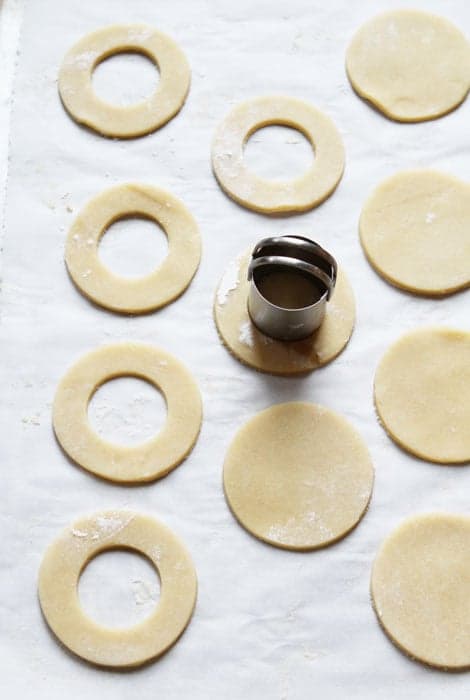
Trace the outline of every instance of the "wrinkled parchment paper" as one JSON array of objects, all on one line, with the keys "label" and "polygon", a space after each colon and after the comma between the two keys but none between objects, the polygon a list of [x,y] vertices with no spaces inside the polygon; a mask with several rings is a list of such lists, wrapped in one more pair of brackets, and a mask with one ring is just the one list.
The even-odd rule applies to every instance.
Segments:
[{"label": "wrinkled parchment paper", "polygon": [[[435,510],[469,513],[470,467],[441,467],[413,459],[393,445],[376,421],[372,400],[373,369],[389,344],[409,328],[437,322],[470,330],[470,290],[439,301],[415,298],[390,287],[372,271],[361,252],[356,229],[363,199],[380,180],[402,168],[428,165],[470,179],[470,100],[444,119],[416,125],[401,125],[387,120],[354,95],[345,75],[344,53],[353,31],[379,10],[408,5],[396,1],[300,0],[29,0],[25,6],[14,87],[4,239],[1,342],[2,509],[0,684],[4,698],[65,698],[207,700],[338,698],[453,698],[468,698],[469,674],[447,675],[412,662],[392,646],[379,627],[369,601],[369,570],[379,543],[406,515]],[[199,577],[199,596],[194,619],[178,644],[158,662],[130,674],[99,670],[79,661],[59,646],[45,627],[36,598],[37,570],[44,550],[60,530],[81,514],[109,507],[134,508],[158,516],[182,538],[192,553]],[[355,531],[335,546],[314,553],[289,553],[259,543],[236,524],[225,503],[221,483],[223,455],[240,424],[272,403],[298,399],[319,402],[344,414],[367,440],[376,468],[376,482],[370,509]],[[188,460],[165,479],[145,487],[128,488],[99,481],[69,462],[55,442],[51,428],[51,404],[58,379],[82,353],[104,343],[129,339],[153,343],[175,354],[191,368],[203,391],[205,417],[200,439]],[[286,232],[309,234],[332,251],[347,271],[357,298],[357,325],[349,347],[333,364],[302,379],[264,377],[238,364],[219,343],[211,313],[214,290],[223,268],[241,251],[263,236]],[[178,301],[157,313],[131,319],[111,314],[86,302],[70,283],[63,264],[64,238],[74,216],[89,198],[112,184],[131,180],[155,183],[183,199],[199,223],[204,246],[202,264],[192,286]],[[348,162],[337,192],[319,208],[304,215],[273,219],[239,208],[220,191],[210,171],[209,151],[214,127],[238,100],[272,92],[308,99],[332,117],[344,138]],[[64,53],[81,35],[109,23],[144,21],[172,35],[186,52],[192,67],[192,86],[186,106],[174,120],[151,136],[130,141],[110,141],[77,126],[65,113],[57,96],[57,70]],[[413,6],[443,14],[470,34],[470,6],[464,1],[414,0]],[[266,149],[265,158],[276,162],[276,151]]]}]

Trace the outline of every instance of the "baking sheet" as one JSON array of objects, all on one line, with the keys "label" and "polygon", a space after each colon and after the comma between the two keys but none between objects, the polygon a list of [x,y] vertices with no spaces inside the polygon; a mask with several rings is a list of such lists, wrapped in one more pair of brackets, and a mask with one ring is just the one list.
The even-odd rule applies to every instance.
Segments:
[{"label": "baking sheet", "polygon": [[[422,324],[443,323],[469,330],[470,290],[439,301],[414,298],[387,285],[368,267],[358,243],[357,223],[362,201],[380,180],[404,167],[433,166],[469,180],[469,101],[444,119],[417,125],[399,125],[382,117],[353,94],[344,72],[344,53],[353,31],[379,10],[407,5],[401,2],[198,0],[99,0],[30,0],[25,7],[14,88],[3,258],[1,365],[3,394],[1,404],[3,493],[0,616],[1,691],[10,698],[154,698],[301,699],[313,694],[325,698],[468,698],[468,674],[443,674],[410,661],[394,648],[379,628],[369,602],[369,571],[378,544],[403,518],[414,513],[437,510],[468,513],[469,468],[428,465],[401,452],[386,436],[375,420],[371,394],[374,368],[387,346],[403,332]],[[36,599],[37,571],[43,551],[58,532],[80,514],[108,507],[134,508],[158,516],[183,538],[193,556],[199,577],[199,597],[194,619],[179,643],[157,663],[129,674],[94,669],[63,650],[46,630]],[[304,554],[281,551],[258,542],[236,524],[225,503],[220,483],[224,453],[240,424],[272,403],[298,399],[317,401],[346,415],[368,443],[377,471],[371,507],[358,528],[340,543],[322,551]],[[129,339],[153,343],[175,354],[192,369],[203,391],[205,416],[201,436],[189,460],[163,480],[145,487],[129,488],[102,482],[69,463],[52,437],[50,408],[58,378],[82,353],[104,343]],[[357,325],[348,349],[331,365],[304,378],[284,379],[260,375],[238,364],[220,344],[210,315],[214,289],[224,265],[263,235],[287,233],[308,233],[332,251],[349,274],[357,298]],[[204,248],[200,270],[187,293],[163,311],[143,317],[125,318],[96,308],[76,293],[63,265],[64,238],[74,215],[91,196],[112,184],[131,180],[155,183],[183,199],[199,222]],[[272,92],[308,99],[333,117],[345,140],[347,171],[335,195],[315,211],[299,216],[272,219],[239,208],[219,190],[210,171],[209,152],[212,130],[232,105],[245,98]],[[171,34],[188,54],[193,76],[188,102],[178,117],[151,136],[126,142],[107,140],[77,126],[64,112],[57,95],[57,70],[65,50],[83,34],[108,23],[145,21]],[[470,8],[464,1],[415,0],[414,6],[443,14],[469,34]],[[265,156],[275,168],[276,151],[266,149]]]}]

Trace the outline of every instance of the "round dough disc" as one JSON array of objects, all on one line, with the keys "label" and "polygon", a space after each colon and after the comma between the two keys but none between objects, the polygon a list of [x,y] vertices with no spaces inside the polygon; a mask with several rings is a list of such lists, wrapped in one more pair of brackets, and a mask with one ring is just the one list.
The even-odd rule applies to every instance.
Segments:
[{"label": "round dough disc", "polygon": [[[107,189],[91,200],[82,210],[72,225],[67,238],[65,256],[68,271],[77,288],[94,303],[116,312],[133,314],[149,312],[171,303],[185,291],[195,274],[199,265],[201,245],[199,232],[195,220],[181,201],[164,190],[143,184],[129,183]],[[101,262],[98,253],[99,242],[109,226],[113,223],[128,216],[140,216],[154,221],[162,226],[168,238],[168,254],[162,263],[151,273],[142,277],[126,278],[115,274]]]},{"label": "round dough disc", "polygon": [[[91,663],[108,667],[131,668],[141,665],[162,655],[176,642],[190,621],[195,606],[197,591],[196,573],[189,554],[179,539],[163,524],[150,517],[128,511],[112,511],[98,512],[81,518],[63,532],[59,538],[49,546],[41,563],[38,586],[41,609],[50,628],[61,642],[72,652]],[[147,557],[157,570],[161,581],[161,596],[158,604],[148,618],[133,627],[115,629],[102,626],[96,623],[84,613],[80,605],[77,589],[80,576],[87,563],[98,554],[111,549],[131,549]]]},{"label": "round dough disc", "polygon": [[[58,85],[61,99],[66,110],[75,121],[88,127],[105,136],[119,138],[131,138],[144,135],[157,129],[178,113],[185,101],[190,86],[190,69],[184,53],[170,37],[144,24],[112,25],[93,32],[80,39],[67,53],[60,68]],[[117,106],[103,100],[95,94],[92,84],[92,73],[99,63],[115,54],[130,51],[140,53],[149,58],[159,68],[160,78],[156,91],[148,98],[133,105]]]},{"label": "round dough disc", "polygon": [[458,179],[434,170],[416,170],[399,173],[381,183],[364,205],[360,220],[360,237],[367,258],[379,274],[394,285],[418,294],[429,295],[443,295],[470,286],[470,186]]},{"label": "round dough disc", "polygon": [[224,465],[224,486],[226,498],[233,513],[242,526],[261,540],[282,548],[294,550],[310,550],[329,545],[348,534],[357,524],[364,514],[371,496],[374,475],[372,463],[366,447],[360,436],[343,417],[319,405],[298,402],[281,404],[266,409],[247,422],[237,433],[228,451]]},{"label": "round dough disc", "polygon": [[470,460],[470,333],[446,328],[435,327],[416,330],[403,336],[389,348],[379,364],[375,377],[375,404],[380,419],[386,431],[402,448],[421,458],[437,463],[462,463]]},{"label": "round dough disc", "polygon": [[217,328],[222,340],[231,353],[240,361],[260,371],[280,375],[298,374],[313,370],[333,360],[344,348],[348,342],[353,330],[355,317],[355,308],[353,292],[343,271],[339,269],[335,290],[328,304],[325,318],[321,326],[312,336],[300,341],[282,341],[273,339],[260,332],[253,324],[248,314],[247,303],[249,284],[247,277],[247,270],[252,249],[232,262],[227,269],[217,289],[214,307],[214,315]]},{"label": "round dough disc", "polygon": [[453,24],[438,16],[414,10],[394,10],[376,16],[361,27],[353,38],[347,51],[346,64],[348,76],[356,92],[393,120],[405,122],[416,122],[436,118],[454,109],[465,99],[470,86],[470,50],[466,38]]},{"label": "round dough disc", "polygon": [[441,513],[414,516],[404,521],[383,543],[373,565],[371,583],[372,600],[379,621],[386,633],[399,648],[410,656],[424,663],[444,669],[457,671],[470,668],[470,645],[469,640],[470,616],[470,517]]},{"label": "round dough disc", "polygon": [[[64,376],[57,389],[53,406],[53,425],[56,437],[67,455],[83,468],[96,475],[112,481],[132,483],[153,481],[164,476],[182,462],[192,449],[199,434],[202,418],[202,407],[199,389],[189,371],[173,356],[155,347],[132,343],[123,343],[102,347],[83,356]],[[90,426],[87,413],[88,404],[95,391],[106,381],[121,376],[133,376],[146,380],[164,395],[167,407],[167,418],[162,430],[149,440],[134,446],[119,446],[103,440]]]},{"label": "round dough disc", "polygon": [[[288,213],[309,210],[323,202],[334,191],[342,176],[344,168],[344,149],[340,134],[330,118],[305,101],[284,96],[256,98],[239,104],[233,108],[216,130],[212,148],[212,164],[214,173],[221,188],[238,203],[250,209],[265,213]],[[283,125],[299,130],[311,144],[315,154],[313,163],[302,176],[286,181],[277,181],[259,177],[246,166],[243,155],[244,145],[254,132],[269,125]]]}]

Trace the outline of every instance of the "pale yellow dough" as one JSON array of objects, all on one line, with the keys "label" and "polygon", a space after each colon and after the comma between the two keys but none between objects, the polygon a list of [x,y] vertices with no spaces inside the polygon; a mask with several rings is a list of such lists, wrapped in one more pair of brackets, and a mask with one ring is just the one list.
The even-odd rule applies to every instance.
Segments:
[{"label": "pale yellow dough", "polygon": [[465,36],[451,23],[443,18],[428,13],[412,10],[395,10],[378,15],[365,23],[355,34],[347,51],[346,64],[348,76],[356,92],[393,120],[405,122],[417,122],[436,118],[454,109],[464,100],[470,87],[470,48]]},{"label": "pale yellow dough", "polygon": [[436,463],[463,463],[470,460],[470,333],[441,327],[418,329],[403,336],[388,349],[378,366],[375,377],[375,405],[383,426],[391,437],[402,447],[416,456]]},{"label": "pale yellow dough", "polygon": [[470,286],[470,185],[456,178],[434,170],[413,170],[399,173],[381,183],[366,202],[362,211],[359,228],[362,246],[368,259],[375,269],[388,281],[397,286],[417,294],[430,295],[443,295]]},{"label": "pale yellow dough", "polygon": [[[133,483],[150,481],[163,477],[184,460],[196,442],[202,421],[202,407],[199,389],[189,371],[170,354],[154,347],[135,343],[122,343],[102,347],[85,355],[69,369],[58,386],[53,405],[53,427],[58,440],[65,452],[77,463],[88,471],[111,481]],[[163,393],[167,407],[167,419],[161,431],[154,437],[137,446],[119,446],[103,440],[90,426],[87,413],[88,404],[95,391],[106,381],[121,376],[134,376],[148,381]]]},{"label": "pale yellow dough", "polygon": [[[162,655],[176,642],[190,621],[195,606],[197,591],[196,573],[189,554],[178,538],[165,526],[151,517],[125,510],[110,510],[80,518],[64,531],[48,548],[41,563],[38,586],[41,609],[50,628],[61,642],[71,651],[89,662],[102,666],[128,668],[139,666]],[[86,615],[80,605],[77,589],[80,576],[87,563],[98,554],[111,549],[127,549],[136,551],[147,557],[157,570],[161,581],[161,593],[159,603],[149,617],[137,625],[122,629],[107,628],[96,623]]]},{"label": "pale yellow dough", "polygon": [[[190,69],[185,55],[170,37],[144,24],[113,25],[98,30],[83,37],[68,51],[62,63],[59,74],[59,93],[65,108],[74,120],[108,137],[132,138],[152,132],[170,120],[181,108],[186,98],[190,83]],[[93,90],[92,73],[98,64],[109,57],[121,52],[136,52],[144,55],[154,62],[160,73],[159,83],[155,91],[149,98],[130,106],[117,106],[100,99]]]},{"label": "pale yellow dough", "polygon": [[372,569],[371,590],[374,607],[380,623],[393,642],[406,653],[417,660],[439,668],[457,671],[470,668],[470,517],[443,513],[434,513],[409,517],[384,541],[377,555]]},{"label": "pale yellow dough", "polygon": [[[214,173],[221,188],[238,203],[250,209],[265,213],[285,213],[309,210],[322,202],[334,191],[342,176],[344,168],[344,148],[340,134],[330,118],[305,101],[285,96],[268,96],[254,99],[241,103],[233,108],[216,130],[212,147],[212,164]],[[302,176],[286,181],[278,181],[261,178],[246,166],[243,155],[244,145],[254,132],[269,125],[283,125],[299,130],[311,144],[315,154],[314,162]]]},{"label": "pale yellow dough", "polygon": [[374,476],[373,466],[366,447],[360,436],[345,418],[319,405],[299,402],[281,404],[266,409],[250,420],[239,430],[229,448],[224,465],[224,487],[227,500],[233,513],[243,527],[260,539],[278,547],[295,550],[310,550],[329,545],[348,534],[363,516],[370,500]]},{"label": "pale yellow dough", "polygon": [[[159,308],[170,303],[183,293],[190,283],[198,268],[201,252],[200,234],[195,220],[180,200],[164,190],[144,184],[129,183],[107,189],[95,197],[84,207],[71,226],[66,243],[65,258],[68,271],[77,288],[88,298],[107,309],[123,313],[145,313]],[[138,216],[150,219],[161,225],[168,239],[168,254],[162,263],[151,274],[131,279],[116,275],[102,263],[98,255],[99,242],[109,226],[116,221],[131,216]]]},{"label": "pale yellow dough", "polygon": [[288,375],[303,373],[313,370],[333,360],[344,348],[348,342],[353,330],[355,317],[355,306],[353,293],[344,272],[339,268],[336,287],[332,297],[328,304],[325,318],[321,326],[312,336],[300,341],[283,341],[275,340],[261,333],[251,322],[247,308],[249,285],[247,278],[247,269],[251,250],[230,263],[217,289],[214,306],[214,316],[217,328],[222,340],[232,354],[243,363],[260,371],[273,374]]}]

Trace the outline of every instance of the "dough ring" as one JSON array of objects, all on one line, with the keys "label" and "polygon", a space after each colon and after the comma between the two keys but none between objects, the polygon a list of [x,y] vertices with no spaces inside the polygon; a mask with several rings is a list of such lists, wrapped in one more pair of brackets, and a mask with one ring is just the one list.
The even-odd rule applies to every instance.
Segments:
[{"label": "dough ring", "polygon": [[417,294],[428,295],[444,295],[470,286],[470,186],[454,177],[432,170],[413,170],[399,173],[381,183],[364,205],[359,226],[362,246],[369,261],[379,274],[392,284]]},{"label": "dough ring", "polygon": [[[131,343],[122,343],[102,347],[85,355],[65,374],[57,389],[53,406],[53,426],[58,441],[69,457],[86,470],[109,481],[134,483],[151,481],[162,477],[182,462],[192,449],[198,437],[202,418],[202,408],[199,390],[189,371],[170,354],[151,346]],[[134,376],[148,381],[163,393],[167,406],[167,420],[161,431],[154,437],[136,446],[120,446],[105,441],[94,432],[88,421],[87,408],[92,395],[106,381],[121,376]]]},{"label": "dough ring", "polygon": [[353,330],[355,317],[355,307],[353,293],[344,272],[339,268],[335,291],[327,307],[325,319],[319,329],[310,337],[300,341],[283,341],[275,340],[261,333],[251,322],[247,309],[247,301],[249,286],[247,278],[247,269],[251,253],[251,249],[229,265],[219,285],[216,295],[214,307],[214,317],[221,339],[232,354],[243,363],[260,371],[273,374],[288,375],[303,373],[317,368],[333,360],[344,348],[348,342]]},{"label": "dough ring", "polygon": [[294,550],[310,550],[329,545],[347,535],[357,524],[364,514],[371,496],[374,476],[373,466],[366,447],[360,436],[342,416],[322,406],[300,402],[279,404],[266,409],[247,422],[237,433],[229,448],[224,465],[224,489],[229,506],[240,524],[256,537],[277,547]]},{"label": "dough ring", "polygon": [[[39,598],[42,611],[48,625],[59,640],[72,652],[89,662],[102,666],[128,668],[139,666],[162,655],[176,642],[189,623],[195,606],[197,591],[197,581],[194,566],[188,553],[179,539],[163,524],[150,517],[124,510],[114,510],[97,513],[81,518],[63,532],[58,539],[49,546],[42,561],[39,573]],[[161,580],[161,592],[160,601],[149,617],[139,624],[124,629],[110,628],[99,625],[86,615],[80,606],[77,589],[80,576],[87,563],[98,554],[111,549],[126,549],[135,551],[147,557],[157,570]]]},{"label": "dough ring", "polygon": [[404,335],[388,349],[381,361],[375,374],[375,404],[380,419],[389,436],[403,448],[414,455],[431,462],[456,464],[470,461],[470,332],[437,327],[415,330]]},{"label": "dough ring", "polygon": [[[152,132],[162,126],[178,113],[185,101],[190,86],[190,70],[185,55],[173,40],[164,34],[144,24],[108,26],[87,35],[78,41],[65,56],[59,72],[59,93],[66,110],[75,121],[88,127],[105,136],[123,138],[133,138]],[[159,68],[160,80],[154,93],[148,98],[133,105],[117,106],[100,99],[93,90],[92,73],[98,64],[109,57],[121,52],[135,52],[143,54]]]},{"label": "dough ring", "polygon": [[384,541],[377,555],[372,569],[371,590],[374,608],[381,626],[393,642],[408,655],[426,664],[446,670],[458,671],[470,668],[470,645],[469,640],[470,618],[469,588],[470,574],[470,516],[435,513],[415,516],[407,519]]},{"label": "dough ring", "polygon": [[[182,294],[190,283],[198,267],[200,259],[200,237],[196,222],[181,201],[165,191],[151,186],[131,183],[117,186],[106,190],[91,200],[82,210],[72,225],[67,238],[65,256],[67,268],[72,279],[80,291],[95,303],[114,311],[122,313],[146,313],[168,304]],[[113,223],[128,216],[140,216],[155,221],[163,227],[168,238],[168,254],[162,264],[153,272],[145,276],[131,279],[116,275],[101,262],[98,255],[98,245],[107,228]]]},{"label": "dough ring", "polygon": [[365,23],[354,36],[347,51],[346,66],[349,79],[355,91],[391,119],[404,122],[416,122],[437,118],[455,109],[465,98],[470,87],[470,51],[466,38],[453,24],[442,18],[428,13],[412,10],[395,10],[378,15]]},{"label": "dough ring", "polygon": [[[289,97],[259,97],[235,106],[216,130],[212,150],[212,162],[214,173],[222,189],[238,203],[250,209],[265,213],[286,213],[309,210],[319,204],[332,194],[341,179],[344,168],[344,149],[340,135],[331,119],[305,101]],[[284,125],[298,130],[309,140],[315,153],[315,161],[302,176],[288,181],[278,181],[261,178],[247,168],[243,156],[244,144],[254,132],[269,125]]]}]

